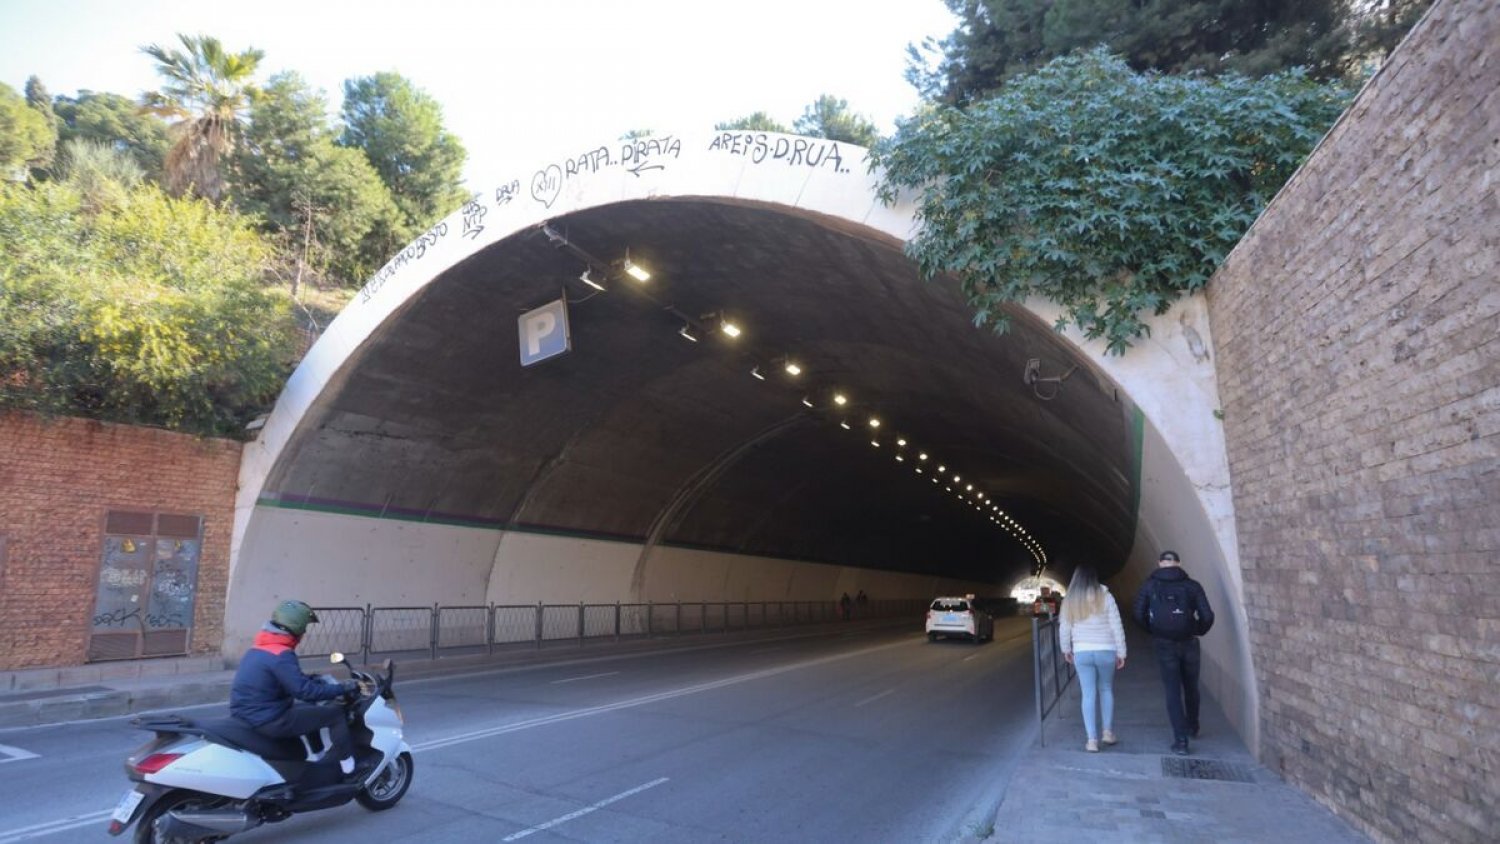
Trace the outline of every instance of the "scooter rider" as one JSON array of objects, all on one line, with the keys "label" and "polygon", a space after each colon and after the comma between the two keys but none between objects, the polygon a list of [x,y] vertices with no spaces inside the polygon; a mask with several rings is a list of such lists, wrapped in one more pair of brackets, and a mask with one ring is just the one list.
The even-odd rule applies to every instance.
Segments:
[{"label": "scooter rider", "polygon": [[285,600],[276,607],[269,622],[257,633],[253,645],[240,662],[231,688],[230,714],[253,726],[257,732],[271,738],[291,738],[316,733],[326,726],[330,734],[330,744],[325,758],[339,759],[342,773],[349,776],[354,770],[352,741],[342,707],[312,705],[316,701],[331,700],[358,690],[358,682],[329,683],[303,673],[295,651],[309,624],[318,622],[317,615],[307,603],[299,600]]}]

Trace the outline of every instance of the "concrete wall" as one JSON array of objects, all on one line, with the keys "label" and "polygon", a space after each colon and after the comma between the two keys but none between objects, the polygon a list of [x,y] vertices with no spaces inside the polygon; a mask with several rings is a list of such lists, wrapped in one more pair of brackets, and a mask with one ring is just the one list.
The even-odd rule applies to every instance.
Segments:
[{"label": "concrete wall", "polygon": [[1500,410],[1500,16],[1496,0],[1438,1],[1232,254],[1208,288],[1239,533],[1249,627],[1260,687],[1261,759],[1379,841],[1493,842],[1500,828]]},{"label": "concrete wall", "polygon": [[931,577],[669,547],[654,548],[648,558],[644,590],[632,590],[633,575],[643,547],[639,544],[577,537],[506,531],[264,506],[257,508],[243,551],[249,569],[229,613],[223,651],[226,659],[237,659],[277,602],[293,596],[319,606],[407,606],[500,604],[716,601],[833,601],[846,591],[852,596],[862,588],[871,599],[926,598],[941,594],[1001,594],[1002,586],[960,582]]},{"label": "concrete wall", "polygon": [[0,413],[0,669],[84,664],[100,572],[106,513],[112,510],[203,516],[203,542],[199,561],[189,653],[216,653],[221,637],[236,475],[239,467],[240,444],[150,429],[67,418],[48,420],[18,411]]}]

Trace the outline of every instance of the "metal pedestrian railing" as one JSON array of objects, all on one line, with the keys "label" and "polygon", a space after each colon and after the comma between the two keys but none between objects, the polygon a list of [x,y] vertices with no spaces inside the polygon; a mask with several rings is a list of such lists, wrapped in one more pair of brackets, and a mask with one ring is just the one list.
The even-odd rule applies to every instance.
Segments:
[{"label": "metal pedestrian railing", "polygon": [[[426,652],[435,660],[441,653],[491,653],[503,649],[569,642],[579,645],[594,641],[688,635],[833,622],[844,616],[837,601],[701,602],[664,603],[562,604],[485,605],[377,607],[315,607],[320,622],[310,627],[298,650],[305,656],[325,655],[337,651],[370,659],[372,654]],[[870,600],[850,608],[851,619],[920,617],[928,603],[926,599]]]},{"label": "metal pedestrian railing", "polygon": [[1076,673],[1072,664],[1065,661],[1060,645],[1060,621],[1056,616],[1032,617],[1032,629],[1036,704],[1039,728],[1040,744],[1045,747],[1045,718],[1061,699]]}]

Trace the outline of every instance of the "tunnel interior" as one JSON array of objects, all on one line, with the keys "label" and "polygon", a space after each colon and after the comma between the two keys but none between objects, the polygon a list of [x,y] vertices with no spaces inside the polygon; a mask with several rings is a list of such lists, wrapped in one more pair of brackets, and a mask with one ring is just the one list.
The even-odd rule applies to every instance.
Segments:
[{"label": "tunnel interior", "polygon": [[[266,479],[260,499],[342,512],[631,542],[948,577],[993,584],[998,594],[1041,566],[1064,581],[1075,562],[1088,561],[1106,578],[1124,565],[1135,540],[1141,449],[1130,398],[1034,314],[1016,307],[1004,336],[973,324],[970,307],[952,278],[923,279],[899,240],[870,228],[804,210],[718,196],[620,201],[561,215],[502,238],[446,270],[404,303],[346,360],[312,405]],[[527,368],[518,362],[518,316],[563,296],[568,300],[571,351]],[[653,275],[639,283],[619,271],[626,253]],[[714,331],[716,314],[743,329],[736,339]],[[1067,379],[1029,384],[1023,376],[1034,359],[1038,376]],[[601,293],[578,280],[585,268],[608,288]]]}]

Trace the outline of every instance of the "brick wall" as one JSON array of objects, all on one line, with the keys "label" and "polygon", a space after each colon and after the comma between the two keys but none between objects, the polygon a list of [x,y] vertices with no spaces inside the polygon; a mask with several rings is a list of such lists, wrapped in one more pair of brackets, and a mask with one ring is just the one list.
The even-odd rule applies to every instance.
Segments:
[{"label": "brick wall", "polygon": [[46,420],[29,414],[0,411],[0,551],[0,669],[83,664],[85,658],[100,565],[106,511],[114,510],[153,511],[204,516],[203,538],[190,649],[194,653],[217,653],[222,633],[230,538],[241,446],[238,442],[205,439],[158,430],[75,419]]},{"label": "brick wall", "polygon": [[1494,842],[1500,834],[1500,200],[1500,4],[1495,0],[1440,0],[1226,262],[1208,289],[1253,650],[1261,700],[1261,759],[1379,841]]}]

